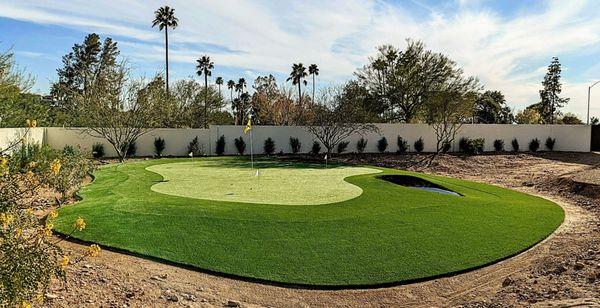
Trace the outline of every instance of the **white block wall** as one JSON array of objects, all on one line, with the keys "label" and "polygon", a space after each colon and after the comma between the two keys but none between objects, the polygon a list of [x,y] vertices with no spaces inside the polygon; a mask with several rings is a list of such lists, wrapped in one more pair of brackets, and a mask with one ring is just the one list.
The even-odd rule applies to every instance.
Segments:
[{"label": "white block wall", "polygon": [[[556,138],[555,151],[589,152],[590,148],[591,134],[591,126],[579,125],[513,125],[491,124],[464,124],[458,133],[452,150],[458,151],[458,142],[461,137],[478,138],[485,138],[485,151],[494,151],[493,143],[496,138],[504,140],[506,150],[512,150],[511,142],[515,137],[519,142],[521,151],[527,151],[529,142],[536,137],[541,142],[540,150],[544,150],[546,137]],[[363,137],[368,141],[365,152],[377,152],[377,142],[384,135],[388,142],[388,152],[395,152],[397,148],[397,137],[401,136],[408,143],[410,151],[414,151],[414,142],[422,137],[424,141],[424,152],[434,152],[436,148],[436,135],[432,127],[426,124],[377,124],[379,131],[365,134]],[[274,140],[277,154],[280,150],[286,153],[291,152],[289,137],[299,138],[302,144],[301,152],[309,152],[315,139],[313,135],[308,132],[302,127],[255,126],[253,132],[254,153],[262,153],[264,140],[270,137]],[[214,154],[215,140],[223,134],[226,138],[226,154],[237,154],[234,144],[234,139],[242,135],[247,144],[247,151],[249,151],[249,134],[243,135],[243,126],[211,126],[212,150]],[[356,145],[361,136],[356,134],[346,140],[350,142],[347,151],[352,152],[356,151]]]},{"label": "white block wall", "polygon": [[[458,150],[458,140],[463,136],[473,138],[485,138],[485,151],[494,151],[493,143],[496,138],[504,140],[506,150],[512,150],[511,141],[516,137],[522,151],[527,151],[529,142],[534,138],[539,138],[541,145],[539,150],[544,150],[546,137],[556,138],[555,151],[590,152],[591,127],[584,125],[513,125],[491,124],[464,124],[457,135],[453,149]],[[244,126],[212,126],[208,129],[155,129],[137,140],[137,156],[152,156],[154,152],[153,142],[156,137],[163,137],[166,142],[165,156],[187,156],[187,146],[196,135],[205,153],[214,156],[216,141],[222,134],[226,139],[225,155],[237,154],[234,144],[234,139],[242,135],[247,145],[247,154],[250,150],[250,135],[243,133]],[[408,143],[410,151],[414,151],[414,143],[419,137],[423,137],[426,153],[435,151],[436,136],[432,127],[425,124],[376,124],[380,132],[364,134],[364,138],[368,140],[365,152],[377,152],[377,141],[384,135],[388,141],[388,152],[397,151],[397,135],[402,136]],[[94,143],[103,143],[107,157],[116,157],[116,152],[106,140],[89,136],[81,129],[59,128],[35,128],[30,131],[28,138],[31,142],[44,143],[61,150],[67,144],[90,150]],[[294,137],[299,138],[302,144],[301,153],[309,152],[315,139],[304,127],[272,126],[253,126],[253,135],[254,153],[263,153],[264,141],[270,136],[275,142],[276,152],[291,153],[289,138]],[[22,135],[25,129],[21,128],[0,128],[0,148],[5,148],[10,141]],[[362,136],[356,135],[346,139],[350,142],[347,152],[356,152],[356,143]]]},{"label": "white block wall", "polygon": [[[162,156],[183,156],[187,155],[187,148],[189,143],[196,137],[198,137],[199,143],[206,153],[208,153],[209,142],[209,129],[156,129],[140,137],[136,143],[137,147],[136,156],[154,156],[154,139],[158,137],[165,139],[165,150]],[[105,156],[110,157],[116,157],[116,151],[105,139],[93,137],[87,134],[81,129],[57,128],[46,128],[46,134],[45,143],[56,149],[61,149],[67,144],[79,147],[83,149],[91,149],[94,143],[99,143],[104,144]]]}]

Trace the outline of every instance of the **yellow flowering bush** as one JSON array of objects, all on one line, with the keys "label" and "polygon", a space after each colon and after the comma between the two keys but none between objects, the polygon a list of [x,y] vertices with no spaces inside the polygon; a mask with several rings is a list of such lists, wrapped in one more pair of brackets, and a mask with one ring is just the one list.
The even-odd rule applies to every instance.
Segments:
[{"label": "yellow flowering bush", "polygon": [[55,159],[51,164],[50,166],[50,170],[52,174],[56,176],[57,175],[60,173],[61,167],[62,166],[60,161],[59,159]]},{"label": "yellow flowering bush", "polygon": [[[86,174],[91,170],[84,157],[65,156],[60,152],[33,144],[25,144],[21,138],[4,149],[0,149],[0,307],[28,307],[32,301],[43,299],[43,295],[48,289],[54,278],[64,281],[68,265],[79,262],[84,258],[97,256],[101,249],[97,246],[90,246],[88,252],[73,261],[63,252],[58,244],[62,239],[58,240],[51,235],[59,212],[50,211],[45,218],[37,216],[32,208],[41,209],[47,205],[47,201],[40,198],[42,190],[47,195],[59,193],[68,198],[70,193],[74,192],[73,187],[78,188]],[[86,222],[81,218],[76,221],[73,232],[79,232],[85,228]],[[67,184],[58,180],[63,174],[72,177]],[[31,129],[38,124],[31,120],[28,125]],[[71,190],[64,189],[67,185],[71,185]],[[71,169],[85,169],[75,171]]]},{"label": "yellow flowering bush", "polygon": [[78,217],[75,222],[73,226],[76,230],[81,231],[86,228],[86,223],[84,219],[80,217]]},{"label": "yellow flowering bush", "polygon": [[93,257],[97,257],[99,254],[101,250],[101,249],[98,245],[94,244],[93,244],[89,247],[88,252],[89,256]]}]

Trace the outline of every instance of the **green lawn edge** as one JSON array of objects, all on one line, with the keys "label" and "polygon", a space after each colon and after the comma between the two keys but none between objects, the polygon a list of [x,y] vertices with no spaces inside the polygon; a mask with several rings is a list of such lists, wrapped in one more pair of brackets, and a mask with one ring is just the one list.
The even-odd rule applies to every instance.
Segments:
[{"label": "green lawn edge", "polygon": [[[523,252],[549,236],[565,220],[562,208],[549,200],[494,186],[449,178],[370,166],[365,167],[380,169],[382,173],[349,177],[344,180],[364,189],[363,195],[351,200],[332,204],[298,207],[314,207],[313,211],[325,215],[304,217],[295,209],[291,214],[283,216],[271,205],[258,205],[250,209],[248,204],[197,200],[163,195],[151,191],[149,181],[160,180],[161,176],[144,169],[149,165],[185,161],[190,159],[163,159],[105,166],[99,170],[93,183],[83,188],[80,194],[82,201],[62,209],[55,228],[59,233],[70,234],[73,220],[80,215],[88,220],[88,229],[72,234],[75,238],[139,255],[160,259],[216,274],[270,283],[329,288],[384,286],[425,280],[459,273],[491,264]],[[407,174],[419,176],[464,194],[470,201],[455,214],[471,223],[476,222],[483,225],[467,228],[461,223],[433,223],[430,227],[455,234],[443,235],[429,231],[419,250],[413,247],[420,241],[414,235],[404,234],[409,240],[399,241],[397,237],[378,233],[368,224],[376,224],[380,232],[405,231],[424,217],[448,217],[449,213],[440,209],[448,200],[448,196],[435,196],[434,205],[419,206],[417,200],[433,196],[431,192],[422,192],[373,179],[381,174]],[[365,183],[369,190],[373,188],[381,199],[387,192],[388,198],[410,191],[412,196],[407,204],[373,207],[383,211],[365,218],[361,215],[372,213],[373,208],[363,204],[374,201],[372,197],[361,201],[365,194]],[[170,214],[168,221],[154,217],[165,213],[165,209],[153,208],[149,213],[146,201],[128,196],[135,193],[159,195],[151,196],[170,203],[169,208],[183,211],[196,210],[194,215]],[[283,230],[279,224],[287,224],[316,243],[305,243],[300,238],[283,238],[287,245],[279,246],[270,242],[278,239],[272,235]],[[199,217],[205,224],[195,232],[215,232],[211,234],[200,233],[202,240],[190,239],[177,231],[198,229],[183,226],[172,221],[177,218],[189,223],[191,217]],[[510,199],[503,215],[518,221],[502,228],[498,197]],[[485,222],[464,211],[487,205],[492,213],[484,218],[495,218]],[[425,210],[425,216],[417,215],[404,222],[403,228],[394,227],[400,221],[389,212],[407,213]],[[105,191],[124,182],[131,184],[141,180],[145,185],[128,189],[125,195],[118,189],[110,194]],[[362,237],[370,243],[346,239],[342,235],[361,234],[353,231],[359,230],[369,235]],[[285,263],[278,253],[291,250],[299,258]],[[246,223],[248,228],[225,229],[219,223],[227,225],[232,221]],[[459,237],[468,240],[472,249],[465,251],[456,241]],[[433,250],[442,251],[433,260],[430,252],[422,256],[420,249]],[[198,254],[193,244],[188,246],[188,241],[205,244]],[[407,244],[409,253],[395,247],[387,247],[393,244]],[[333,217],[328,212],[333,209],[343,217]],[[436,235],[442,237],[443,241],[432,243]],[[322,249],[322,245],[336,245],[330,250]],[[459,258],[445,255],[448,251],[458,254]],[[303,224],[313,224],[309,229],[297,227]],[[444,224],[457,227],[449,230],[442,228]],[[228,160],[237,158],[211,158],[211,160]],[[488,241],[499,241],[499,245],[489,245]],[[391,255],[394,262],[385,261],[387,255]],[[494,230],[491,237],[483,232]],[[106,175],[113,172],[108,184]],[[269,232],[261,232],[266,224]],[[268,255],[269,248],[277,255]],[[373,255],[364,255],[371,248]],[[331,227],[343,222],[345,226]],[[258,259],[262,254],[266,254],[264,260]],[[152,230],[149,225],[164,231]],[[253,231],[257,233],[244,233],[239,231]],[[482,236],[472,236],[479,231]],[[301,248],[315,249],[307,252]],[[465,256],[466,260],[459,261],[461,256]],[[354,250],[352,246],[361,246]]]}]

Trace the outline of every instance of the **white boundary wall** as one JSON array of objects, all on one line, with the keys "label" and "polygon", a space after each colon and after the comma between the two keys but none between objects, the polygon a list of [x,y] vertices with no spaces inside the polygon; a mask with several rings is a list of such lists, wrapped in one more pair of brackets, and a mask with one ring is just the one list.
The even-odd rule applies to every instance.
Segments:
[{"label": "white boundary wall", "polygon": [[[506,150],[512,150],[511,142],[515,137],[519,142],[521,151],[527,151],[529,142],[536,137],[540,140],[540,150],[545,150],[545,140],[549,137],[556,138],[555,151],[590,152],[591,127],[584,125],[514,125],[492,124],[465,124],[461,128],[456,137],[453,147],[453,151],[458,151],[458,141],[461,137],[480,138],[485,138],[485,151],[494,151],[493,143],[496,138],[504,140]],[[426,152],[436,152],[436,135],[432,127],[426,124],[377,124],[379,132],[366,134],[362,136],[368,141],[365,152],[377,152],[377,142],[384,135],[388,142],[388,152],[395,152],[397,148],[397,137],[401,136],[409,144],[409,151],[414,151],[414,142],[421,137],[423,138]],[[309,152],[315,139],[316,138],[302,127],[253,126],[254,153],[262,153],[264,140],[270,137],[274,140],[277,154],[280,150],[286,153],[291,152],[289,137],[299,138],[302,144],[301,152]],[[243,136],[247,144],[247,151],[249,151],[249,135],[243,135],[243,126],[211,126],[210,132],[214,150],[214,141],[223,134],[226,138],[226,155],[237,154],[233,141],[236,137]],[[346,140],[350,142],[347,151],[352,152],[356,151],[356,145],[361,135],[352,136]]]},{"label": "white boundary wall", "polygon": [[[504,140],[506,150],[512,150],[511,141],[516,137],[522,151],[527,151],[529,142],[534,138],[539,138],[541,145],[539,150],[544,150],[546,137],[556,138],[555,151],[589,152],[591,139],[591,127],[586,125],[512,125],[490,124],[464,124],[458,133],[453,147],[454,151],[458,150],[458,140],[462,137],[485,138],[485,151],[494,151],[493,143],[496,138]],[[247,144],[247,154],[250,149],[249,135],[243,133],[244,126],[212,126],[208,129],[155,129],[137,140],[137,156],[152,156],[154,151],[154,138],[161,137],[167,142],[164,156],[187,156],[187,146],[194,137],[198,137],[200,145],[206,154],[214,156],[216,139],[223,135],[226,139],[225,155],[233,155],[237,153],[234,144],[234,139],[242,135]],[[393,152],[397,150],[397,136],[402,136],[408,143],[410,151],[414,151],[414,143],[418,138],[423,137],[426,153],[435,151],[436,136],[431,126],[424,124],[376,124],[380,132],[364,134],[364,138],[368,140],[365,152],[377,152],[377,141],[384,135],[388,141],[388,151]],[[82,129],[56,128],[35,128],[30,131],[28,141],[47,144],[59,150],[66,145],[78,146],[84,149],[90,149],[95,142],[104,144],[106,156],[113,157],[117,154],[109,143],[102,139],[92,137],[83,133]],[[299,138],[302,144],[301,153],[309,152],[315,137],[302,127],[276,126],[253,126],[254,153],[262,154],[264,142],[270,136],[275,142],[276,152],[290,153],[289,137]],[[10,140],[13,140],[24,132],[24,128],[0,128],[0,148],[5,148]],[[346,139],[350,142],[347,152],[356,152],[356,143],[362,136],[356,135]]]}]

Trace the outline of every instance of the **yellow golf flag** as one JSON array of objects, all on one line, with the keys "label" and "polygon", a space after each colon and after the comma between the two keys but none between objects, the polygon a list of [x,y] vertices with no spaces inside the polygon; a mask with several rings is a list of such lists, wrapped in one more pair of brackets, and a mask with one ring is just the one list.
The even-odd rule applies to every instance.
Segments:
[{"label": "yellow golf flag", "polygon": [[249,117],[246,127],[244,129],[244,133],[246,133],[252,129],[251,117],[250,119]]}]

